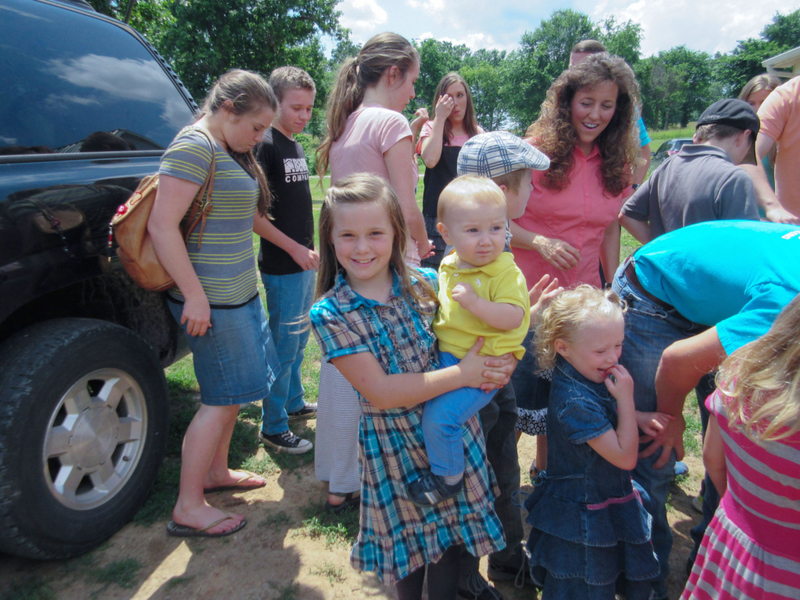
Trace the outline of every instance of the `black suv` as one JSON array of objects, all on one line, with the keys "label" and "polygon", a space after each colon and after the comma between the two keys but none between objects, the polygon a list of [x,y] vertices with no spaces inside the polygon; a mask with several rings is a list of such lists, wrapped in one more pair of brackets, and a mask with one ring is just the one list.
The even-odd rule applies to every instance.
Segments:
[{"label": "black suv", "polygon": [[168,395],[163,368],[186,353],[183,338],[160,295],[139,290],[107,253],[108,222],[143,176],[156,172],[163,151],[181,127],[189,123],[197,107],[168,65],[135,30],[80,3],[39,0],[0,0],[0,551],[36,558],[63,558],[90,550],[130,520],[150,489],[164,453],[169,415]]}]

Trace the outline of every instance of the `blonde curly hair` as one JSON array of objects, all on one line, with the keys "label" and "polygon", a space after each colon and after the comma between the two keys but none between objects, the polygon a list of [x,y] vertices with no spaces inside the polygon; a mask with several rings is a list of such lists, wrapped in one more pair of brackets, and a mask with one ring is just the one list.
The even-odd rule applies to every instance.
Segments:
[{"label": "blonde curly hair", "polygon": [[574,341],[578,331],[586,325],[604,319],[622,319],[626,308],[625,304],[613,290],[602,290],[587,284],[582,284],[573,289],[565,290],[557,295],[544,310],[540,311],[537,316],[534,339],[534,345],[539,371],[551,369],[555,366],[557,354],[555,347],[556,340],[560,339],[570,342]]}]

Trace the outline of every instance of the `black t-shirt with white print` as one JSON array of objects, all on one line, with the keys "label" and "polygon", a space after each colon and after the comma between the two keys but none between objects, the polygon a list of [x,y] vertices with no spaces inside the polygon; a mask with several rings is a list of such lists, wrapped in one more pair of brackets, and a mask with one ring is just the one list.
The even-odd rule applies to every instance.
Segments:
[{"label": "black t-shirt with white print", "polygon": [[[265,172],[272,194],[271,213],[274,219],[272,223],[282,232],[305,247],[314,249],[314,221],[307,163],[302,146],[297,141],[288,138],[274,127],[270,127],[265,133],[263,140],[257,151],[257,158]],[[262,272],[272,275],[285,275],[299,273],[303,270],[284,250],[262,238],[259,255],[259,267]]]}]

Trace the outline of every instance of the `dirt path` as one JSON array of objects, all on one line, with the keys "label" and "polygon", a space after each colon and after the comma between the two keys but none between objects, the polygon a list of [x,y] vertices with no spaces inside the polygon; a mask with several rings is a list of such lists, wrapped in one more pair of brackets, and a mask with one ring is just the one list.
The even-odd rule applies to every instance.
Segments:
[{"label": "dirt path", "polygon": [[[90,599],[139,599],[312,600],[395,598],[394,594],[371,575],[361,575],[348,566],[349,546],[344,527],[326,526],[315,521],[325,497],[324,487],[314,478],[313,463],[293,468],[285,468],[268,475],[268,484],[265,488],[244,493],[225,492],[215,495],[214,504],[246,515],[249,522],[244,530],[229,538],[210,540],[183,540],[166,537],[164,519],[146,527],[130,523],[99,549],[86,556],[66,561],[41,562],[0,555],[0,596],[3,600]],[[669,516],[675,532],[670,582],[670,599],[678,597],[685,581],[684,566],[691,544],[688,530],[700,519],[689,503],[699,488],[700,461],[689,456],[690,474],[679,486],[673,486]],[[516,590],[513,585],[497,584],[506,600],[532,600],[531,588]],[[520,463],[525,474],[534,454],[532,439],[525,436],[520,443]],[[263,458],[264,450],[259,447],[256,459]]]}]

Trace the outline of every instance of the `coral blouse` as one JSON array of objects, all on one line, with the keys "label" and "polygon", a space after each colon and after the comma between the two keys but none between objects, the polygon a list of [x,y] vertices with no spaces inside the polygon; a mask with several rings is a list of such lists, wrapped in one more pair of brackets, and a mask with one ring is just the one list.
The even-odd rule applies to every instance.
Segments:
[{"label": "coral blouse", "polygon": [[[574,165],[569,175],[571,185],[560,191],[547,189],[540,183],[546,172],[533,170],[533,189],[524,214],[514,222],[528,231],[548,237],[565,241],[580,252],[581,260],[575,267],[565,271],[552,266],[535,250],[512,248],[515,260],[525,276],[529,288],[545,274],[557,277],[561,286],[568,287],[582,282],[600,287],[601,283],[599,272],[599,252],[607,227],[615,220],[631,188],[627,188],[618,196],[613,196],[602,186],[601,171],[602,158],[596,144],[587,158],[579,148],[574,148]],[[605,274],[609,280],[614,274]]]}]

